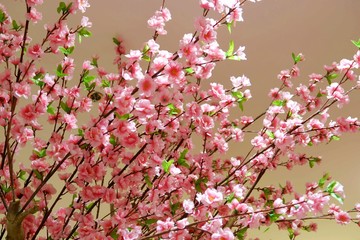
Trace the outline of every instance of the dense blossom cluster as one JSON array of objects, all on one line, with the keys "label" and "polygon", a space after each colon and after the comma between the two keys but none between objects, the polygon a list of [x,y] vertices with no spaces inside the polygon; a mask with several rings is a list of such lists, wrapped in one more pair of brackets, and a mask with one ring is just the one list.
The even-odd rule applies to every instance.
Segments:
[{"label": "dense blossom cluster", "polygon": [[[339,224],[359,223],[360,205],[349,211],[342,210],[334,199],[342,202],[345,196],[342,185],[325,174],[319,182],[307,183],[305,193],[296,192],[289,180],[280,187],[257,185],[267,171],[283,167],[290,169],[297,165],[320,163],[321,158],[297,152],[296,146],[310,146],[335,140],[345,132],[358,132],[360,124],[357,118],[351,117],[330,118],[329,108],[349,104],[349,93],[359,88],[360,82],[356,72],[360,65],[360,50],[350,59],[345,59],[326,67],[324,74],[311,74],[307,83],[292,83],[300,74],[299,63],[304,60],[303,54],[293,55],[294,65],[278,74],[279,86],[269,91],[269,107],[254,117],[245,115],[235,118],[230,111],[244,111],[245,102],[251,98],[250,81],[245,75],[231,77],[232,88],[228,89],[222,84],[209,80],[217,62],[227,60],[246,60],[245,47],[241,46],[236,50],[232,41],[226,50],[221,49],[217,40],[217,30],[223,26],[232,27],[234,23],[243,21],[242,13],[246,0],[200,0],[200,6],[204,12],[194,22],[194,33],[185,34],[180,40],[178,52],[162,50],[156,40],[161,35],[166,35],[166,23],[171,20],[170,10],[163,5],[148,21],[148,26],[156,31],[153,38],[145,42],[142,49],[126,52],[121,38],[114,38],[117,72],[111,73],[99,65],[97,57],[83,62],[82,69],[76,69],[72,55],[77,37],[89,37],[92,24],[85,15],[76,28],[68,26],[67,17],[78,12],[84,13],[90,5],[87,0],[73,0],[67,3],[61,2],[58,8],[59,20],[54,24],[46,24],[42,43],[31,42],[29,22],[35,23],[43,17],[37,8],[44,0],[26,0],[26,24],[21,24],[9,16],[4,6],[0,5],[0,124],[2,128],[0,183],[0,207],[2,230],[1,235],[16,236],[20,239],[50,239],[78,239],[245,239],[247,230],[273,224],[288,231],[292,240],[302,230],[315,231],[318,226],[309,219],[324,218],[335,219]],[[245,155],[226,157],[230,141],[240,142],[250,141],[253,148]],[[39,66],[38,59],[51,54],[64,57],[53,72]],[[27,158],[23,154],[26,146],[33,149]],[[210,11],[216,11],[218,19],[208,17]],[[261,126],[257,131],[253,126],[258,121]]]}]

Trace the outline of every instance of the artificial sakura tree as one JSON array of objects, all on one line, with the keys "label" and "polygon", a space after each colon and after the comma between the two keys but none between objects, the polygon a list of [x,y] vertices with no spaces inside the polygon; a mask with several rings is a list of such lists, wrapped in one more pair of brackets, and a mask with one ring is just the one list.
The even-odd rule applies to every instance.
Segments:
[{"label": "artificial sakura tree", "polygon": [[[41,239],[247,239],[247,230],[272,225],[288,232],[290,239],[294,239],[303,231],[316,231],[316,219],[332,219],[340,224],[360,223],[360,204],[349,210],[339,208],[344,197],[343,186],[328,175],[322,176],[320,181],[306,184],[305,191],[294,189],[290,181],[279,182],[279,186],[261,186],[259,182],[267,172],[283,167],[290,169],[297,165],[308,165],[313,168],[322,159],[304,153],[302,148],[336,140],[345,132],[358,132],[360,124],[356,118],[348,117],[331,118],[329,109],[349,103],[349,94],[359,88],[360,84],[356,72],[360,64],[360,50],[353,57],[325,67],[321,74],[310,74],[308,82],[296,85],[291,82],[299,76],[299,65],[304,59],[303,54],[293,54],[292,69],[280,71],[278,87],[269,90],[269,106],[256,116],[247,116],[244,107],[251,96],[249,79],[240,73],[230,79],[232,87],[228,89],[211,77],[217,62],[231,60],[246,61],[244,47],[235,48],[235,43],[231,41],[228,49],[221,49],[217,41],[217,30],[223,27],[231,30],[236,22],[242,22],[242,9],[255,0],[201,0],[202,15],[195,20],[193,33],[184,34],[175,53],[162,49],[156,39],[167,34],[165,25],[171,18],[170,10],[166,8],[165,1],[148,21],[148,25],[155,33],[140,49],[127,52],[121,39],[114,38],[116,72],[108,72],[95,57],[75,68],[73,54],[76,43],[85,44],[92,24],[85,15],[78,25],[68,26],[68,19],[74,14],[83,14],[90,5],[87,0],[75,0],[59,3],[57,10],[58,21],[46,24],[42,42],[32,42],[30,27],[43,17],[37,8],[44,0],[24,0],[26,12],[24,20],[11,19],[4,5],[0,5],[0,109],[1,140],[0,185],[1,238],[12,240]],[[247,140],[252,146],[245,155],[227,156],[230,141],[240,147]],[[41,61],[44,56],[62,57],[60,62],[51,69],[45,69]],[[352,41],[360,49],[360,42]]]}]

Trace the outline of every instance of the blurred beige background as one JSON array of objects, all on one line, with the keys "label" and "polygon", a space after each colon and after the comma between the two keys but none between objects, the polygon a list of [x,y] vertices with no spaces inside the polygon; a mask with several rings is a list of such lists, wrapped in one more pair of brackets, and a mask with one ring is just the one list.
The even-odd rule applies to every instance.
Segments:
[{"label": "blurred beige background", "polygon": [[[221,47],[226,50],[230,39],[235,40],[236,46],[245,45],[248,61],[240,62],[229,61],[218,65],[211,81],[217,81],[229,85],[229,76],[246,74],[251,80],[253,100],[245,104],[245,113],[249,115],[259,113],[269,104],[267,93],[271,87],[280,86],[276,77],[280,70],[292,67],[291,52],[302,52],[307,60],[301,64],[301,79],[306,80],[308,74],[314,72],[323,73],[322,66],[346,58],[351,58],[356,50],[350,41],[360,39],[360,0],[264,0],[258,4],[245,3],[244,16],[245,22],[238,24],[231,35],[224,29],[221,33]],[[100,57],[100,64],[106,66],[108,70],[114,70],[112,63],[114,55],[112,37],[118,35],[123,37],[127,50],[142,48],[144,42],[151,38],[153,31],[147,28],[146,21],[159,7],[163,0],[90,0],[91,7],[85,14],[93,22],[92,37],[84,40],[76,49],[77,58],[76,65],[81,66],[82,61],[97,53]],[[323,157],[322,165],[314,169],[296,167],[293,172],[283,170],[270,173],[260,184],[265,185],[272,183],[284,182],[288,179],[294,181],[300,192],[304,191],[304,182],[317,181],[324,172],[328,172],[345,186],[346,199],[344,208],[352,208],[355,202],[360,202],[360,134],[349,136],[343,136],[341,142],[334,142],[326,146],[316,147],[306,150]],[[194,17],[201,14],[201,9],[197,6],[198,0],[167,0],[166,5],[171,11],[173,20],[167,24],[168,35],[159,37],[160,48],[175,51],[183,34],[193,32],[193,23]],[[319,223],[319,232],[309,234],[305,233],[296,239],[302,240],[309,239],[325,240],[350,239],[360,239],[360,228],[353,224],[345,227],[326,221]],[[56,11],[57,1],[49,0],[39,9],[44,14],[44,20],[29,29],[35,42],[43,38],[43,23],[56,19],[57,15]],[[360,117],[360,94],[358,90],[351,98],[351,104],[334,113]],[[23,18],[24,6],[21,0],[0,0],[17,20]],[[251,234],[261,238],[277,240],[288,239],[285,231],[279,232],[275,225],[263,235],[264,228]],[[43,59],[43,64],[54,70],[58,59]]]}]

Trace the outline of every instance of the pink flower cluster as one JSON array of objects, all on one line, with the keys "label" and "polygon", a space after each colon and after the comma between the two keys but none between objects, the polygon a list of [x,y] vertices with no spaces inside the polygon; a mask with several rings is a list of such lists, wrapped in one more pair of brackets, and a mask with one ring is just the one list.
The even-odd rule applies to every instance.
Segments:
[{"label": "pink flower cluster", "polygon": [[[221,49],[218,40],[218,30],[225,26],[231,27],[242,20],[243,7],[247,1],[231,0],[200,0],[203,16],[196,18],[194,33],[187,33],[180,39],[178,52],[171,52],[160,48],[157,38],[166,34],[165,25],[171,18],[170,10],[163,6],[146,22],[155,32],[153,38],[145,42],[141,50],[126,51],[123,40],[119,37],[114,38],[116,72],[109,72],[98,64],[98,57],[84,61],[80,69],[76,69],[73,51],[76,45],[76,36],[89,37],[92,24],[85,16],[75,28],[66,19],[73,14],[85,12],[90,5],[87,0],[74,0],[69,3],[60,3],[58,9],[59,19],[53,24],[46,24],[43,42],[33,44],[27,35],[30,21],[35,23],[41,20],[41,14],[34,8],[42,4],[43,0],[27,0],[26,25],[16,26],[1,4],[0,10],[0,124],[4,138],[0,143],[1,158],[0,169],[0,212],[5,216],[0,223],[10,238],[20,234],[33,239],[45,239],[41,234],[45,231],[54,239],[206,239],[244,239],[248,230],[274,224],[296,236],[301,230],[316,231],[317,225],[306,220],[321,218],[333,219],[340,224],[360,223],[360,209],[358,205],[351,211],[344,211],[332,201],[342,202],[345,197],[343,186],[326,174],[317,182],[307,184],[304,193],[297,192],[288,180],[284,186],[260,186],[260,181],[267,171],[285,167],[291,170],[294,166],[307,164],[311,167],[321,162],[321,157],[309,156],[299,150],[299,146],[306,147],[338,140],[341,134],[359,131],[360,123],[356,117],[343,117],[331,118],[329,108],[349,104],[350,92],[359,88],[357,72],[360,65],[360,50],[350,59],[344,59],[325,68],[325,74],[310,74],[309,81],[296,84],[294,80],[300,76],[300,62],[304,61],[303,54],[293,55],[294,65],[278,74],[279,85],[268,92],[270,105],[256,116],[244,116],[247,101],[252,98],[249,78],[244,75],[231,77],[227,83],[209,82],[217,62],[228,60],[246,60],[245,47],[239,46],[236,51],[235,43],[231,41],[228,49]],[[239,144],[246,140],[252,145],[247,154],[228,157],[232,141]],[[44,69],[39,62],[46,55],[61,58],[54,69]],[[12,231],[13,215],[22,231]],[[15,212],[9,207],[18,200],[21,207]]]}]

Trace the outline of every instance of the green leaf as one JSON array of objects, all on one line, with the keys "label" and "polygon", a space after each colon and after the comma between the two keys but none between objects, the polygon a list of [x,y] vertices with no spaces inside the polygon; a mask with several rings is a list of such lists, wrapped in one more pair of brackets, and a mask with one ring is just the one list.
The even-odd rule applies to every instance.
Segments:
[{"label": "green leaf", "polygon": [[83,78],[83,82],[89,84],[97,77],[94,76],[88,75]]},{"label": "green leaf", "polygon": [[148,44],[145,44],[144,48],[142,49],[142,53],[145,54],[150,50],[150,48]]},{"label": "green leaf", "polygon": [[120,120],[126,120],[130,119],[133,115],[129,113],[126,114],[117,116]]},{"label": "green leaf", "polygon": [[142,58],[144,60],[147,62],[150,62],[151,59],[150,58],[148,55],[143,55]]},{"label": "green leaf", "polygon": [[285,106],[286,102],[285,100],[274,100],[272,103],[272,105],[277,106]]},{"label": "green leaf", "polygon": [[4,193],[9,193],[11,191],[11,187],[8,187],[3,184],[1,184],[1,188]]},{"label": "green leaf", "polygon": [[91,32],[84,27],[82,28],[78,31],[78,34],[83,37],[89,37],[93,34]]},{"label": "green leaf", "polygon": [[188,151],[188,149],[184,149],[180,154],[180,156],[177,162],[180,166],[183,166],[189,169],[190,167],[190,166],[186,160],[186,155]]},{"label": "green leaf", "polygon": [[360,49],[360,39],[357,41],[351,40],[351,41],[356,47]]},{"label": "green leaf", "polygon": [[244,112],[244,109],[242,101],[238,101],[238,106],[242,112],[243,110]]},{"label": "green leaf", "polygon": [[185,67],[185,72],[188,74],[193,74],[195,72],[191,67],[187,67],[186,69]]},{"label": "green leaf", "polygon": [[64,2],[60,2],[58,8],[57,7],[57,12],[60,13],[62,12],[63,14],[66,10],[66,4]]},{"label": "green leaf", "polygon": [[42,158],[46,156],[46,148],[41,149],[40,151],[34,150],[32,151],[40,158]]},{"label": "green leaf", "polygon": [[111,135],[109,139],[110,144],[113,144],[111,145],[116,146],[117,144],[117,140],[115,136],[113,135]]},{"label": "green leaf", "polygon": [[90,92],[91,91],[96,87],[96,83],[94,82],[90,84],[86,83],[84,84],[86,89],[86,90]]},{"label": "green leaf", "polygon": [[3,11],[3,10],[0,9],[0,23],[2,23],[7,19],[6,15]]},{"label": "green leaf", "polygon": [[240,61],[242,60],[240,56],[234,55],[227,58],[227,59],[231,60]]},{"label": "green leaf", "polygon": [[234,193],[233,193],[229,194],[229,195],[225,197],[226,202],[224,203],[231,203],[232,201],[235,197]]},{"label": "green leaf", "polygon": [[333,193],[334,191],[335,186],[339,183],[336,181],[331,181],[326,188],[326,190],[325,191],[329,193]]},{"label": "green leaf", "polygon": [[17,24],[16,20],[12,20],[12,29],[16,31],[19,31],[21,28],[21,26]]},{"label": "green leaf", "polygon": [[325,173],[321,179],[320,179],[318,183],[319,187],[323,188],[321,187],[323,187],[325,183],[329,178],[330,177],[328,173]]},{"label": "green leaf", "polygon": [[61,64],[59,64],[56,70],[56,76],[60,78],[61,78],[67,75],[67,74],[64,73],[62,68]]},{"label": "green leaf", "polygon": [[288,230],[289,235],[288,235],[290,240],[291,240],[295,239],[294,230],[293,229],[289,227],[287,230]]},{"label": "green leaf", "polygon": [[146,173],[144,177],[145,183],[146,183],[148,188],[150,189],[154,186],[153,185],[148,175]]},{"label": "green leaf", "polygon": [[40,86],[38,87],[43,88],[45,84],[44,82],[38,79],[32,78],[31,80],[33,81],[35,85]]},{"label": "green leaf", "polygon": [[112,39],[114,44],[115,43],[117,46],[121,44],[121,43],[117,38],[113,37]]},{"label": "green leaf", "polygon": [[92,208],[96,203],[97,202],[93,202],[85,206],[85,208],[88,212],[91,208],[92,210]]},{"label": "green leaf", "polygon": [[106,80],[102,80],[102,82],[101,86],[104,87],[110,87],[111,86],[110,81]]},{"label": "green leaf", "polygon": [[226,25],[228,30],[231,35],[232,31],[232,28],[234,21],[230,21],[232,22],[226,22]]},{"label": "green leaf", "polygon": [[242,92],[238,91],[232,91],[231,93],[233,97],[237,99],[237,102],[239,107],[241,111],[244,111],[243,104],[244,101],[245,103],[246,99],[245,97],[244,99],[244,96]]},{"label": "green leaf", "polygon": [[275,139],[275,136],[273,132],[269,130],[265,130],[267,131],[265,132],[267,136],[271,139]]},{"label": "green leaf", "polygon": [[242,99],[244,96],[242,92],[238,91],[232,91],[231,94],[232,96],[238,100],[238,99]]},{"label": "green leaf", "polygon": [[76,198],[77,198],[77,194],[73,194],[72,196],[72,200],[70,205],[69,206],[69,207],[73,207],[73,204]]},{"label": "green leaf", "polygon": [[157,221],[157,219],[146,219],[145,222],[146,225],[150,225],[156,223]]},{"label": "green leaf", "polygon": [[43,174],[37,170],[33,170],[34,173],[37,179],[42,180],[43,180]]},{"label": "green leaf", "polygon": [[310,157],[309,160],[309,164],[310,168],[313,168],[315,165],[315,163],[318,163],[322,160],[320,158],[316,157]]},{"label": "green leaf", "polygon": [[174,160],[172,159],[168,161],[164,160],[162,163],[163,170],[167,173],[169,173],[171,165],[173,164]]},{"label": "green leaf", "polygon": [[343,204],[344,203],[344,199],[339,195],[338,194],[333,192],[334,193],[330,193],[330,197],[331,196],[335,199],[340,203]]},{"label": "green leaf", "polygon": [[292,58],[294,62],[294,64],[296,64],[301,61],[301,54],[295,55],[293,52],[292,54]]},{"label": "green leaf", "polygon": [[78,31],[78,40],[80,44],[82,41],[82,37],[89,37],[93,34],[91,32],[84,27],[82,28]]},{"label": "green leaf", "polygon": [[56,113],[56,107],[55,109],[52,105],[51,107],[51,102],[47,107],[47,113],[52,114],[50,115],[55,115]]},{"label": "green leaf", "polygon": [[248,229],[248,227],[247,227],[240,229],[236,234],[237,239],[240,240],[244,240],[246,235],[246,233]]},{"label": "green leaf", "polygon": [[79,136],[83,137],[84,135],[84,130],[83,130],[79,128],[78,129],[78,136]]},{"label": "green leaf", "polygon": [[273,210],[269,213],[269,217],[271,221],[272,222],[276,222],[279,218],[281,215],[282,214],[276,214],[274,210]]},{"label": "green leaf", "polygon": [[171,215],[172,213],[173,217],[175,215],[177,210],[181,207],[181,204],[178,202],[174,204],[170,204]]},{"label": "green leaf", "polygon": [[226,53],[226,57],[228,57],[233,56],[234,48],[234,42],[232,39],[229,43],[229,47]]},{"label": "green leaf", "polygon": [[330,73],[332,74],[328,74],[324,77],[326,78],[329,85],[333,82],[331,81],[339,76],[338,75],[337,73]]},{"label": "green leaf", "polygon": [[340,137],[336,135],[332,135],[330,138],[330,141],[334,140],[335,141],[339,141],[340,139]]},{"label": "green leaf", "polygon": [[319,91],[317,95],[315,96],[318,98],[322,97],[323,96],[325,95],[323,94]]},{"label": "green leaf", "polygon": [[43,88],[45,84],[43,81],[41,81],[44,77],[45,76],[41,73],[37,73],[31,80],[33,81],[31,82],[35,82],[33,83],[41,88]]},{"label": "green leaf", "polygon": [[97,60],[99,59],[95,58],[92,58],[91,65],[95,67],[98,67],[98,61]]},{"label": "green leaf", "polygon": [[71,109],[65,102],[61,101],[60,103],[60,107],[67,113],[70,114],[71,110]]},{"label": "green leaf", "polygon": [[180,113],[181,112],[180,109],[176,108],[174,104],[170,103],[166,106],[169,108],[169,114],[172,115],[176,115]]},{"label": "green leaf", "polygon": [[262,190],[264,194],[266,199],[268,199],[268,197],[272,194],[272,190],[270,188],[264,187]]},{"label": "green leaf", "polygon": [[119,234],[117,234],[118,229],[116,228],[115,228],[111,231],[110,236],[110,237],[114,239],[114,240],[118,240],[119,236]]},{"label": "green leaf", "polygon": [[200,178],[196,180],[195,183],[195,188],[197,192],[202,192],[202,183],[206,184],[208,181],[208,179],[206,178]]},{"label": "green leaf", "polygon": [[63,54],[67,56],[68,55],[69,55],[74,51],[75,47],[73,46],[74,47],[64,48],[65,47],[60,47],[58,48],[60,52],[64,53]]},{"label": "green leaf", "polygon": [[20,170],[18,174],[18,178],[19,178],[24,181],[26,180],[26,172],[24,170]]}]

